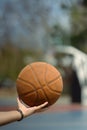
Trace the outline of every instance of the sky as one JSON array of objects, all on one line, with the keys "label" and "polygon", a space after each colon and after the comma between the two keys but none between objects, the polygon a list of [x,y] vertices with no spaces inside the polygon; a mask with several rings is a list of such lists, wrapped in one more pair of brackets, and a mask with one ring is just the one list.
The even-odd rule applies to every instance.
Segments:
[{"label": "sky", "polygon": [[[48,37],[47,34],[49,33],[49,29],[51,31],[53,26],[56,25],[60,26],[64,31],[69,32],[71,31],[70,10],[69,10],[72,5],[77,4],[78,1],[81,1],[79,0],[31,0],[25,0],[27,1],[21,0],[0,0],[0,45],[4,45],[2,44],[6,43],[7,39],[10,39],[11,42],[16,45],[23,47],[27,46],[31,47],[35,45],[38,47],[43,47],[44,42],[46,45],[48,41]],[[65,5],[66,8],[62,8],[61,4],[62,5]]]}]

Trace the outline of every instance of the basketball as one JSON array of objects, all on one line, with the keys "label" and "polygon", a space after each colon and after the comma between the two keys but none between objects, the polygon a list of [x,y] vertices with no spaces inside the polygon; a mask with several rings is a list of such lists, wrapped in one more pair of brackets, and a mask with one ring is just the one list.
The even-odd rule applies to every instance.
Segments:
[{"label": "basketball", "polygon": [[49,106],[55,103],[59,98],[63,90],[63,82],[62,77],[59,71],[52,65],[48,63],[44,62],[35,62],[25,66],[21,71],[18,76],[16,82],[17,92],[19,97],[23,102],[29,106],[36,106],[41,104],[47,101],[48,102],[48,106]]}]

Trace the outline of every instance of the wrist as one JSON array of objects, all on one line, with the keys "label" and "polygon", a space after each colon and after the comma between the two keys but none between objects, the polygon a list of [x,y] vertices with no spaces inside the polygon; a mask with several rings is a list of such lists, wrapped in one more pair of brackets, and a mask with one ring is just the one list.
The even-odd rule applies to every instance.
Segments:
[{"label": "wrist", "polygon": [[21,118],[16,121],[21,121],[24,117],[24,115],[22,111],[21,111],[18,107],[17,112],[19,112],[21,116]]}]

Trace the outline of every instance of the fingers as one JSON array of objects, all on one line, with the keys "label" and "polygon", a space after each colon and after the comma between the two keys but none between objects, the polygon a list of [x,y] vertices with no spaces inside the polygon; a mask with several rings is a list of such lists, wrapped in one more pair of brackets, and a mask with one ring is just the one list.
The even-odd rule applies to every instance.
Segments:
[{"label": "fingers", "polygon": [[19,105],[20,102],[18,96],[17,98],[17,102]]},{"label": "fingers", "polygon": [[49,103],[47,102],[44,103],[40,105],[35,107],[35,110],[38,110],[44,107]]},{"label": "fingers", "polygon": [[[32,110],[37,111],[38,111],[45,107],[48,103],[49,102],[46,102],[42,104],[37,106],[31,107]],[[27,108],[31,108],[28,106],[23,102],[21,102],[23,101],[18,98],[20,97],[17,97],[17,98],[18,107],[22,107],[25,106]]]}]

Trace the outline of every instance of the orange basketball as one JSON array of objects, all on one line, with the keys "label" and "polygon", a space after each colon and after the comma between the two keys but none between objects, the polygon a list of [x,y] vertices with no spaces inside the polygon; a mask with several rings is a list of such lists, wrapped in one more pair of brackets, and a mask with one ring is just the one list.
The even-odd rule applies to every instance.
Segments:
[{"label": "orange basketball", "polygon": [[55,103],[59,98],[62,92],[63,88],[63,81],[60,73],[55,67],[50,64],[43,62],[36,62],[32,63],[24,67],[22,71],[19,73],[16,84],[17,88],[18,95],[20,99],[22,99],[23,102],[30,106],[34,106],[39,105],[45,102],[46,101],[48,101],[48,106],[49,106]]}]

